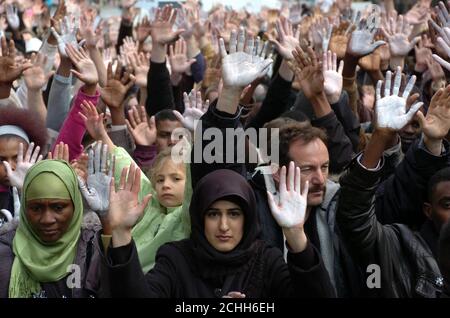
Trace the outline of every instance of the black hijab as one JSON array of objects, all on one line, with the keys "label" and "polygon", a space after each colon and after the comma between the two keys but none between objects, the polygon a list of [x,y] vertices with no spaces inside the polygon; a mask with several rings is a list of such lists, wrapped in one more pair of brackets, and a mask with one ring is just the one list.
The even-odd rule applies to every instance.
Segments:
[{"label": "black hijab", "polygon": [[[264,245],[261,241],[257,240],[260,232],[260,228],[256,212],[256,200],[252,189],[245,178],[232,170],[223,169],[211,172],[202,178],[197,184],[193,193],[190,206],[191,232],[190,239],[184,241],[178,246],[182,248],[185,255],[187,250],[198,275],[206,278],[217,278],[225,276],[231,273],[235,273],[244,271],[248,269],[255,255],[259,253]],[[217,250],[208,242],[204,233],[204,217],[207,210],[213,203],[221,199],[231,201],[240,206],[244,213],[244,232],[241,241],[232,251],[224,253]]]}]

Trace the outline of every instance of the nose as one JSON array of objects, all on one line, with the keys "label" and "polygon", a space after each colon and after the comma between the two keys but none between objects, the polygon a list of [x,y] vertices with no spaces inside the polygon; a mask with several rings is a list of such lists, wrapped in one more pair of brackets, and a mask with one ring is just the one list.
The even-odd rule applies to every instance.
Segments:
[{"label": "nose", "polygon": [[169,146],[171,147],[175,145],[179,142],[179,139],[174,139],[170,138],[169,141]]},{"label": "nose", "polygon": [[322,171],[320,170],[319,170],[315,172],[312,178],[311,183],[315,185],[323,185],[325,182],[325,178]]},{"label": "nose", "polygon": [[226,216],[222,216],[220,219],[220,230],[221,232],[225,232],[229,230],[228,219]]},{"label": "nose", "polygon": [[170,189],[171,187],[171,186],[170,182],[166,179],[163,184],[163,187],[161,188],[166,189]]},{"label": "nose", "polygon": [[48,225],[52,224],[56,222],[55,218],[52,212],[48,209],[44,210],[40,219],[40,223],[43,225]]}]

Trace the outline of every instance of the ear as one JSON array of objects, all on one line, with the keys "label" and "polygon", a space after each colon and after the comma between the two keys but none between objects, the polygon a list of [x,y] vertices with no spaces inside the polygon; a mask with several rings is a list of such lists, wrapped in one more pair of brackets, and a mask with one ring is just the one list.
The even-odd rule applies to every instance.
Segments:
[{"label": "ear", "polygon": [[430,203],[424,202],[423,207],[423,211],[426,216],[429,220],[432,220],[432,207]]}]

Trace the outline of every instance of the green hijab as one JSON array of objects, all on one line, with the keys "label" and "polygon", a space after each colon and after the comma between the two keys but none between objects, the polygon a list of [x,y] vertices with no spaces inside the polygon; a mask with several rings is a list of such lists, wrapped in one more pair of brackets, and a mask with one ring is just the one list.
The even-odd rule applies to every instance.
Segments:
[{"label": "green hijab", "polygon": [[[67,270],[69,265],[73,264],[76,255],[78,240],[80,236],[83,213],[82,199],[75,172],[67,162],[60,160],[43,160],[32,166],[26,175],[21,199],[20,222],[13,241],[13,250],[15,257],[12,268],[9,286],[9,297],[14,298],[18,297],[27,298],[41,291],[40,283],[55,282],[63,278],[68,274]],[[58,241],[51,243],[46,243],[41,240],[32,228],[25,215],[26,201],[35,198],[67,198],[68,194],[74,204],[74,213],[67,231]]]}]

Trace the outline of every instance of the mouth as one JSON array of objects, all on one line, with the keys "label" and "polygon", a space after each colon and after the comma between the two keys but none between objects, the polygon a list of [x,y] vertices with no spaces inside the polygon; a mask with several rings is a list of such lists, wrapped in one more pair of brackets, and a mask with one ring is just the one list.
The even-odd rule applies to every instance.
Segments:
[{"label": "mouth", "polygon": [[231,240],[232,237],[230,236],[224,236],[220,235],[215,237],[217,238],[217,239],[222,242],[229,242],[227,241]]},{"label": "mouth", "polygon": [[174,196],[173,194],[163,194],[161,197],[166,199],[171,198],[175,197]]},{"label": "mouth", "polygon": [[59,231],[57,230],[42,230],[40,231],[44,236],[49,237],[56,235]]}]

